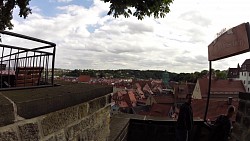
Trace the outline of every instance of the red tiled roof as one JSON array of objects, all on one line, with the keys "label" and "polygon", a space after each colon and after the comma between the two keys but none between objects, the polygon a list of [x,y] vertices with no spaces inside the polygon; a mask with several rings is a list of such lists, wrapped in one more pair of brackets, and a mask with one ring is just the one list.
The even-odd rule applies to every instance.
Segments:
[{"label": "red tiled roof", "polygon": [[191,94],[193,91],[195,86],[196,85],[192,83],[189,83],[185,84],[177,84],[174,86],[175,94],[178,98],[185,98],[187,94]]},{"label": "red tiled roof", "polygon": [[[241,66],[241,71],[246,71],[250,72],[250,59],[246,59],[242,65]],[[245,66],[245,67],[244,68],[244,66]]]},{"label": "red tiled roof", "polygon": [[[209,120],[214,121],[216,118],[217,117],[222,114],[226,114],[228,106],[229,106],[227,102],[228,101],[224,101],[212,100],[210,98],[209,104],[207,116],[207,119],[211,119]],[[202,119],[204,118],[204,117],[206,106],[206,100],[202,99],[197,99],[193,101],[192,105],[193,111],[193,115],[196,119],[198,117]],[[238,107],[238,101],[234,100],[232,101],[232,105],[234,105],[237,110]],[[234,115],[233,120],[235,120],[235,116]]]},{"label": "red tiled roof", "polygon": [[250,65],[250,59],[246,59],[243,63],[242,65]]},{"label": "red tiled roof", "polygon": [[230,68],[228,69],[227,78],[238,78],[239,76],[239,74],[240,68]]},{"label": "red tiled roof", "polygon": [[139,81],[133,80],[132,84],[133,82],[133,85],[137,83],[143,88],[147,83],[151,88],[151,81],[149,80],[143,80]]},{"label": "red tiled roof", "polygon": [[154,98],[158,104],[173,104],[174,102],[174,97],[172,96],[154,96]]},{"label": "red tiled roof", "polygon": [[78,82],[89,82],[90,80],[90,76],[88,75],[80,75],[78,78]]},{"label": "red tiled roof", "polygon": [[153,104],[151,110],[150,108],[150,112],[149,115],[152,116],[159,116],[164,117],[168,116],[169,110],[171,109],[171,105],[157,104]]},{"label": "red tiled roof", "polygon": [[[217,79],[219,80],[211,80],[211,92],[245,92],[245,89],[243,85],[241,80],[223,80]],[[200,88],[201,93],[202,97],[207,96],[208,88],[208,84],[209,80],[206,78],[200,78],[202,79],[198,79],[197,82],[199,82]]]},{"label": "red tiled roof", "polygon": [[138,98],[137,103],[146,104],[147,99],[139,99]]}]

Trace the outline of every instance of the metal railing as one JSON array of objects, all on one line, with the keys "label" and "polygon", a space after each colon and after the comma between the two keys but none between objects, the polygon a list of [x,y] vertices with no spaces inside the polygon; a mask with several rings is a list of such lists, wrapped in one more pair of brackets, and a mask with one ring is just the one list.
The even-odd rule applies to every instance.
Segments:
[{"label": "metal railing", "polygon": [[35,38],[11,32],[4,31],[0,31],[1,35],[13,37],[24,40],[32,41],[34,42],[43,44],[43,46],[34,47],[30,48],[26,47],[25,44],[19,46],[3,44],[3,40],[0,44],[0,90],[17,89],[46,86],[53,86],[54,82],[54,72],[55,58],[56,44],[54,43]]}]

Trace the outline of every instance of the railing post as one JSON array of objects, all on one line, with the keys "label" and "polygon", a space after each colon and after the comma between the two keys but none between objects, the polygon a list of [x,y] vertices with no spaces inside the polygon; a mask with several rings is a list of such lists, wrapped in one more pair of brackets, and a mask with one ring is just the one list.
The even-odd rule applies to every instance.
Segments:
[{"label": "railing post", "polygon": [[209,78],[208,91],[208,95],[207,100],[205,113],[204,117],[204,121],[206,121],[206,120],[208,109],[210,97],[211,83],[211,75],[212,71],[211,73],[212,69],[212,64],[210,60],[209,63]]},{"label": "railing post", "polygon": [[52,64],[52,72],[51,81],[53,87],[54,84],[54,71],[55,57],[56,47],[54,45],[53,51]]}]

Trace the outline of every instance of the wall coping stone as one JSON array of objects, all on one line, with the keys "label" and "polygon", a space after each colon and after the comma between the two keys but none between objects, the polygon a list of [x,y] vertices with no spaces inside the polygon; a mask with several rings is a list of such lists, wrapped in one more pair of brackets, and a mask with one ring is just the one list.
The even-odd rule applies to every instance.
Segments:
[{"label": "wall coping stone", "polygon": [[[96,85],[92,85],[88,84],[79,83],[77,84],[73,84],[51,87],[39,88],[29,89],[17,90],[5,91],[1,91],[1,94],[7,97],[15,103],[17,108],[17,115],[23,118],[28,119],[32,118],[52,112],[83,103],[102,96],[109,94],[113,92],[113,86]],[[0,95],[0,108],[7,104],[7,105],[14,106],[10,102]],[[0,124],[1,126],[1,119]]]}]

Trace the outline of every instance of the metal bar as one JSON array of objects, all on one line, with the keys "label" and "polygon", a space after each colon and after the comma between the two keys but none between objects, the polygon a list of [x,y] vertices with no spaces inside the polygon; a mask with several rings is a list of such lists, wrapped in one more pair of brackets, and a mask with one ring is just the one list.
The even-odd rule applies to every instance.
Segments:
[{"label": "metal bar", "polygon": [[46,74],[45,61],[45,56],[43,56],[43,62],[44,74],[45,75],[44,78],[44,82],[46,82]]},{"label": "metal bar", "polygon": [[35,61],[36,63],[35,67],[36,66],[37,68],[37,64],[38,58],[37,56],[35,60],[37,61]]},{"label": "metal bar", "polygon": [[[18,48],[18,54],[16,54],[17,58],[16,66],[15,64],[16,70],[14,71],[17,71],[17,69],[19,65],[19,52],[20,50]],[[15,72],[15,77],[17,81],[17,77],[18,73],[19,72]],[[17,86],[16,82],[16,80],[14,85]],[[20,66],[21,66],[21,65],[20,64]]]},{"label": "metal bar", "polygon": [[25,48],[21,47],[14,46],[2,44],[0,44],[0,46],[9,48],[18,49],[29,51],[30,49]]},{"label": "metal bar", "polygon": [[[24,50],[18,53],[23,53],[27,51],[35,52],[44,53],[51,55],[53,55],[53,53],[42,51],[37,50],[40,49],[51,48],[51,46],[45,46],[32,49],[28,49],[21,47],[12,46],[8,45],[0,44],[0,46],[10,48],[22,50]],[[6,57],[10,56],[8,55],[4,56],[3,57],[3,58]],[[17,54],[15,53],[11,55]]]},{"label": "metal bar", "polygon": [[[3,58],[1,58],[1,89],[3,86],[3,77],[2,73],[3,67],[2,69],[3,65],[2,62],[3,64]],[[2,52],[2,57],[4,54],[4,48],[6,47],[3,47]]]},{"label": "metal bar", "polygon": [[52,75],[51,78],[52,76],[51,81],[52,87],[54,84],[54,73],[55,59],[55,54],[56,50],[55,46],[53,50],[52,63]]},{"label": "metal bar", "polygon": [[14,72],[16,69],[17,58],[17,54],[16,53],[14,60],[15,58],[14,62],[13,67]]},{"label": "metal bar", "polygon": [[[43,71],[43,69],[40,75],[40,77],[38,84],[39,86],[40,84],[40,79],[43,81],[43,75],[42,77]],[[39,64],[40,69],[41,68],[41,64],[42,56],[41,57],[40,55]],[[42,55],[42,53],[40,54]]]},{"label": "metal bar", "polygon": [[[26,79],[27,69],[25,69],[24,82],[24,86],[26,86]],[[26,52],[26,55],[24,67],[26,68],[27,66],[27,60],[28,52]]]},{"label": "metal bar", "polygon": [[[8,74],[8,85],[10,85],[10,61],[9,59],[9,63]],[[12,52],[12,47],[10,50],[10,55]],[[11,60],[11,55],[10,58]]]},{"label": "metal bar", "polygon": [[[23,59],[27,57],[21,57],[18,59]],[[10,60],[8,59],[4,60],[2,61],[4,62]],[[41,56],[41,55],[36,55],[36,57],[37,57]],[[28,58],[32,57],[33,56],[28,56]],[[43,55],[42,56],[46,56],[47,55]],[[13,60],[15,59],[10,59]]]},{"label": "metal bar", "polygon": [[28,36],[19,34],[6,31],[0,31],[0,33],[12,36],[19,37],[25,39],[34,41],[42,43],[48,44],[52,46],[56,46],[56,44],[54,43],[43,40]]},{"label": "metal bar", "polygon": [[212,69],[212,63],[213,62],[209,61],[209,78],[208,91],[208,95],[207,100],[205,113],[204,117],[204,121],[206,121],[208,109],[210,97],[211,85],[211,75],[212,71],[211,73]]},{"label": "metal bar", "polygon": [[46,82],[48,82],[48,73],[49,75],[48,68],[49,60],[49,56],[46,56]]},{"label": "metal bar", "polygon": [[[32,74],[34,73],[34,67],[35,61],[34,63],[35,59],[35,53],[34,51],[33,64]],[[32,86],[34,83],[34,78],[33,80],[34,75],[32,75],[32,82]]]}]

